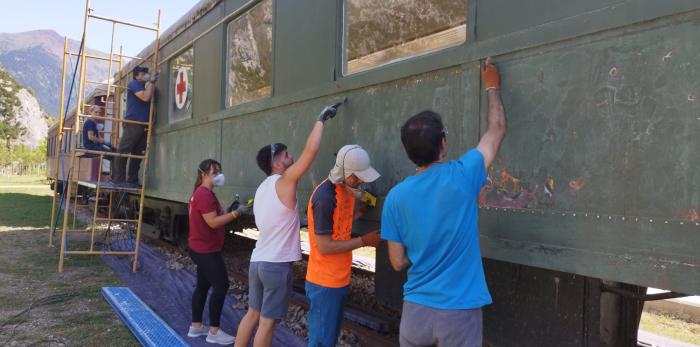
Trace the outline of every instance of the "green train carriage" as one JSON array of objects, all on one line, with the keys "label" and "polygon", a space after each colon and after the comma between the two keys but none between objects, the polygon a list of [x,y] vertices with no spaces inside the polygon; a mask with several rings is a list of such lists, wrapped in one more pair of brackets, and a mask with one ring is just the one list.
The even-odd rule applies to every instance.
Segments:
[{"label": "green train carriage", "polygon": [[[200,2],[161,37],[156,125],[146,179],[150,230],[164,238],[182,239],[186,233],[186,202],[192,190],[193,169],[202,158],[220,159],[228,181],[218,194],[223,200],[236,194],[251,197],[264,176],[253,159],[260,146],[283,141],[298,155],[319,109],[347,96],[349,101],[326,127],[323,145],[315,164],[300,185],[299,201],[304,207],[312,188],[326,176],[334,160],[334,154],[343,144],[358,143],[367,149],[382,176],[370,189],[379,195],[379,205],[361,220],[363,226],[378,226],[382,202],[390,188],[415,171],[399,141],[399,127],[409,116],[427,108],[441,113],[449,131],[449,159],[476,145],[486,126],[486,100],[480,84],[478,63],[491,55],[502,73],[502,93],[510,128],[481,197],[480,224],[482,252],[494,303],[485,310],[485,338],[493,345],[528,345],[615,346],[636,344],[636,331],[645,287],[652,286],[689,294],[700,294],[700,169],[699,102],[700,90],[700,5],[697,1],[621,0],[562,1],[540,0],[442,1],[296,0],[226,1],[206,0]],[[377,252],[376,299],[398,305],[404,275],[391,271],[384,249]]]}]

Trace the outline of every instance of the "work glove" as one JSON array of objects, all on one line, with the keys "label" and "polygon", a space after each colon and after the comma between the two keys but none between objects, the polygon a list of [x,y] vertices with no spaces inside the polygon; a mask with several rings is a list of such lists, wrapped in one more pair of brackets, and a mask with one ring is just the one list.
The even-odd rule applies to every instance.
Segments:
[{"label": "work glove", "polygon": [[336,115],[337,111],[337,106],[336,108],[334,104],[333,106],[326,106],[321,112],[318,117],[318,121],[324,122],[332,118]]},{"label": "work glove", "polygon": [[363,246],[377,247],[381,241],[381,238],[378,230],[376,230],[361,236]]},{"label": "work glove", "polygon": [[253,205],[251,204],[241,204],[236,208],[235,212],[238,218],[244,215],[253,215]]},{"label": "work glove", "polygon": [[149,82],[154,83],[156,82],[159,76],[159,73],[157,73],[155,74],[151,76],[150,75]]},{"label": "work glove", "polygon": [[485,61],[481,63],[481,74],[482,82],[484,86],[485,90],[494,89],[500,89],[500,76],[498,71],[496,67],[490,62],[490,58],[487,58]]}]

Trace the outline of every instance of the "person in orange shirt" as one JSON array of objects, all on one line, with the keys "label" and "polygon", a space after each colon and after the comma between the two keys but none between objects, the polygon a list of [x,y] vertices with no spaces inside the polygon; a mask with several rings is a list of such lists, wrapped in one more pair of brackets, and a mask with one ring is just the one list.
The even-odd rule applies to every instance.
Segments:
[{"label": "person in orange shirt", "polygon": [[328,177],[313,192],[308,205],[308,225],[310,245],[311,245],[306,278],[306,294],[310,303],[307,319],[309,346],[335,346],[340,330],[343,314],[343,307],[349,290],[352,260],[352,250],[367,246],[375,247],[381,242],[378,230],[368,233],[363,236],[352,238],[351,234],[356,200],[365,193],[360,188],[361,184],[375,181],[381,176],[370,164],[369,154],[359,145],[346,145],[338,152],[335,165]]}]

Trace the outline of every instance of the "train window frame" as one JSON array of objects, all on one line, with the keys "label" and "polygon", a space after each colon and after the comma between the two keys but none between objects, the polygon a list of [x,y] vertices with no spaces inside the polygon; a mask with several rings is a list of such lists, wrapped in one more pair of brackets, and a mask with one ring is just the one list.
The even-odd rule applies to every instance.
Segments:
[{"label": "train window frame", "polygon": [[[341,0],[341,5],[338,13],[339,17],[339,21],[337,37],[339,42],[338,47],[339,52],[337,60],[340,67],[338,70],[340,72],[338,78],[347,77],[352,77],[360,75],[411,61],[423,59],[429,56],[444,54],[448,51],[459,47],[463,47],[473,41],[476,35],[475,31],[476,9],[476,0],[458,0],[465,2],[465,24],[459,25],[464,27],[463,33],[464,39],[459,42],[423,51],[414,52],[408,55],[392,59],[373,65],[353,71],[348,71],[348,62],[347,49],[349,40],[347,28],[348,24],[347,7],[349,2],[354,0]],[[402,44],[411,43],[409,41]],[[372,54],[380,51],[369,53]],[[426,37],[431,35],[421,36]]]},{"label": "train window frame", "polygon": [[[224,53],[223,76],[224,76],[222,92],[223,96],[223,105],[224,109],[230,109],[254,102],[271,98],[275,95],[274,81],[275,69],[275,36],[276,0],[261,0],[245,4],[245,9],[226,22],[223,27],[224,33]],[[271,8],[271,23],[270,28],[271,32],[270,45],[270,58],[269,89],[269,94],[252,99],[243,101],[238,103],[233,103],[229,102],[230,96],[230,91],[229,78],[232,71],[231,64],[231,34],[230,25],[234,22],[244,17],[252,10],[263,4],[263,2],[269,1]]]},{"label": "train window frame", "polygon": [[[195,93],[194,88],[194,81],[196,77],[194,71],[196,61],[194,45],[190,45],[180,50],[169,59],[167,64],[168,78],[168,124],[172,124],[195,118],[194,117],[194,97]],[[191,87],[190,107],[189,114],[181,118],[173,118],[175,104],[175,91],[172,71],[175,61],[188,51],[191,51],[192,61],[192,65],[191,70],[192,80],[188,79],[188,83]]]}]

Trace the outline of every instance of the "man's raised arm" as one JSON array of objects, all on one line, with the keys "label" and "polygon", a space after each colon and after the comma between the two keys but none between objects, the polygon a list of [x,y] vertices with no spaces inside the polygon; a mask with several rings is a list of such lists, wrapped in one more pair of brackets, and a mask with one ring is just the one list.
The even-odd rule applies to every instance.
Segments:
[{"label": "man's raised arm", "polygon": [[482,154],[484,158],[484,164],[487,169],[490,166],[494,159],[506,134],[507,122],[506,123],[505,113],[500,94],[500,78],[499,73],[495,66],[488,59],[481,65],[481,74],[483,85],[487,92],[488,104],[487,118],[488,122],[487,130],[481,138],[477,148]]},{"label": "man's raised arm", "polygon": [[282,185],[291,185],[296,186],[297,183],[308,170],[316,157],[320,148],[322,138],[324,123],[327,120],[334,117],[337,111],[337,108],[333,106],[327,106],[320,113],[308,138],[303,151],[298,160],[287,169],[280,180]]}]

